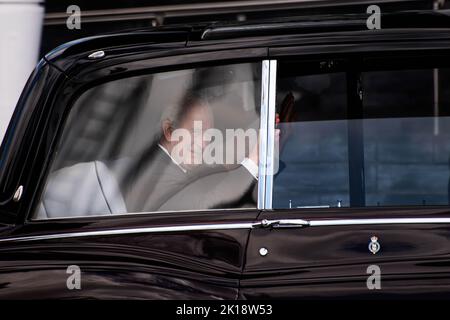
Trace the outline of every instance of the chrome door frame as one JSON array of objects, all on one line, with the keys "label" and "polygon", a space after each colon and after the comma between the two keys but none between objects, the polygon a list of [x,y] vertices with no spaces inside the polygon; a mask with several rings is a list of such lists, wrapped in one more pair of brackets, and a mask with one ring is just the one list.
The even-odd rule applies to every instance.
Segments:
[{"label": "chrome door frame", "polygon": [[275,123],[276,99],[277,60],[263,60],[262,63],[261,113],[260,120],[260,140],[258,174],[259,179],[258,184],[258,203],[257,208],[262,210],[267,209],[272,209],[273,178],[275,169],[274,165],[276,158],[276,150],[274,135],[275,137]]},{"label": "chrome door frame", "polygon": [[269,229],[288,228],[302,228],[313,227],[336,226],[369,225],[394,225],[417,224],[450,224],[450,218],[363,218],[359,219],[330,219],[314,220],[292,219],[263,220],[255,222],[231,223],[206,224],[184,225],[178,225],[155,227],[129,228],[120,228],[116,229],[95,231],[73,232],[50,234],[42,234],[36,235],[0,238],[0,243],[17,242],[25,242],[47,240],[57,239],[78,238],[97,236],[108,236],[138,234],[167,233],[225,230],[249,229],[248,230],[263,228]]}]

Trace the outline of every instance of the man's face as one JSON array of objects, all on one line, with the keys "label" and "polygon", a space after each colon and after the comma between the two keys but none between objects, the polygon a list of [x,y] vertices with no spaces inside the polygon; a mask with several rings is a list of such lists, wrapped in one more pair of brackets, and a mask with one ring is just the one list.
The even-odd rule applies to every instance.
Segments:
[{"label": "man's face", "polygon": [[181,164],[183,167],[190,168],[200,164],[202,161],[203,150],[209,142],[203,140],[203,133],[208,129],[213,127],[213,116],[210,107],[206,105],[198,104],[189,109],[189,111],[182,119],[177,129],[183,129],[188,133],[189,137],[188,139],[183,139],[171,142],[175,145],[177,145],[177,149],[181,148],[186,151],[185,154],[181,154],[182,159]]}]

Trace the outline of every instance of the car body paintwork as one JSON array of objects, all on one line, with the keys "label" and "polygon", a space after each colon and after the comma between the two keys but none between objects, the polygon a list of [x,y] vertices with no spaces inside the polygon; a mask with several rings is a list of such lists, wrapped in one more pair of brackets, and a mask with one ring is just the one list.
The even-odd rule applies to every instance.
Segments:
[{"label": "car body paintwork", "polygon": [[[219,212],[190,212],[147,214],[133,214],[122,216],[33,221],[28,218],[36,206],[59,135],[72,101],[85,89],[102,82],[129,75],[194,65],[295,57],[310,58],[357,54],[400,54],[413,51],[423,54],[447,53],[450,48],[450,31],[444,26],[448,19],[431,29],[392,28],[370,31],[363,28],[306,32],[299,30],[286,33],[252,34],[227,33],[201,38],[206,26],[184,26],[163,30],[141,31],[95,37],[66,44],[49,53],[39,64],[24,89],[2,145],[0,176],[2,195],[0,210],[0,298],[85,298],[108,299],[132,298],[153,299],[250,299],[273,298],[351,298],[448,297],[450,290],[450,267],[449,224],[380,225],[345,226],[239,230],[189,231],[176,233],[112,235],[26,241],[8,240],[24,237],[159,226],[256,222],[266,219],[350,219],[373,218],[450,217],[450,209],[446,207],[361,208],[299,210],[226,210]],[[373,264],[379,265],[384,274],[382,290],[367,290],[367,267]],[[82,290],[69,290],[66,285],[68,265],[78,265],[82,271]],[[379,237],[381,249],[375,256],[367,249],[372,235]],[[24,194],[19,202],[12,201],[12,196],[19,184],[24,186]],[[99,50],[105,51],[105,57],[97,60],[89,59],[88,55]],[[266,257],[258,254],[261,247],[269,249]]]}]

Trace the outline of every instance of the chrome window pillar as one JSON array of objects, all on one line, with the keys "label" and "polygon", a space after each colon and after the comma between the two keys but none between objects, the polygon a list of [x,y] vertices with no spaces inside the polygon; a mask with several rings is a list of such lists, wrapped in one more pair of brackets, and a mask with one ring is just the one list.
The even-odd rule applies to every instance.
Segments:
[{"label": "chrome window pillar", "polygon": [[265,203],[266,175],[266,167],[265,163],[266,163],[267,135],[267,127],[268,107],[269,85],[269,80],[270,64],[269,60],[263,60],[262,63],[261,90],[261,104],[260,113],[259,146],[259,153],[258,176],[258,198],[257,209],[264,209]]},{"label": "chrome window pillar", "polygon": [[260,122],[259,170],[258,197],[258,209],[272,209],[273,175],[275,171],[275,161],[279,161],[276,156],[276,148],[274,139],[275,135],[275,111],[277,60],[263,60],[262,65],[261,111]]},{"label": "chrome window pillar", "polygon": [[271,220],[264,220],[256,222],[229,223],[217,224],[187,225],[181,225],[157,227],[128,228],[78,232],[68,233],[45,234],[4,238],[0,238],[0,243],[11,242],[26,242],[31,241],[54,240],[89,237],[97,237],[140,234],[140,235],[157,233],[158,234],[167,233],[172,234],[178,232],[190,232],[220,230],[231,230],[263,228],[277,229],[278,228],[303,228],[308,227],[347,226],[395,225],[416,224],[420,225],[435,224],[450,224],[450,218],[389,218],[387,219],[358,219],[330,220],[326,219],[318,220],[289,219]]}]

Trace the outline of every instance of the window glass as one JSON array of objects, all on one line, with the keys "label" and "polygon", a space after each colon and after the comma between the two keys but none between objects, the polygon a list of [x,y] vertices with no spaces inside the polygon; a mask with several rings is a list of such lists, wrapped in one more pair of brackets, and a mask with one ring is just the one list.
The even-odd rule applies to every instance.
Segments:
[{"label": "window glass", "polygon": [[349,206],[349,199],[348,140],[346,114],[347,105],[346,88],[346,75],[342,72],[313,75],[291,76],[284,76],[284,69],[281,65],[277,85],[277,111],[282,121],[276,126],[280,130],[279,145],[279,160],[278,171],[274,177],[273,208],[292,208],[316,206]]},{"label": "window glass", "polygon": [[73,106],[67,120],[34,219],[180,210],[206,210],[211,209],[256,207],[257,200],[259,111],[261,86],[261,63],[245,63],[231,65],[166,72],[111,81],[92,88],[82,94]]},{"label": "window glass", "polygon": [[366,205],[371,206],[406,205],[444,205],[449,203],[449,187],[450,131],[449,104],[447,82],[449,74],[448,69],[419,69],[413,70],[379,71],[367,72],[363,73],[364,102],[363,100],[365,118],[364,123],[364,157]]},{"label": "window glass", "polygon": [[[343,67],[339,70],[322,71],[320,63],[310,63],[306,73],[293,62],[280,62],[277,82],[277,111],[279,118],[279,168],[274,177],[273,208],[389,206],[416,205],[448,205],[450,188],[450,91],[447,85],[450,77],[450,69],[417,68],[417,64],[397,70],[385,69],[370,71],[355,71],[355,67]],[[311,74],[316,64],[315,74]]]}]

